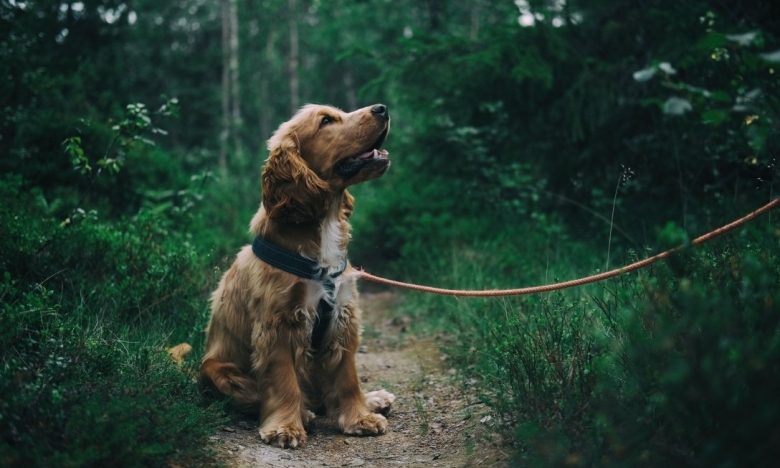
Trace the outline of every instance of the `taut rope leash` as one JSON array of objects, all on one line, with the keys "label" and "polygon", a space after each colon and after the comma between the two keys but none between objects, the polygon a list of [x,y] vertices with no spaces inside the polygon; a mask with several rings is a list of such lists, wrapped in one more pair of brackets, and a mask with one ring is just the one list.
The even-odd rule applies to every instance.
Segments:
[{"label": "taut rope leash", "polygon": [[[487,297],[512,296],[532,294],[564,289],[600,281],[642,268],[679,251],[686,246],[682,245],[645,259],[617,269],[579,279],[547,285],[513,289],[493,290],[459,290],[439,288],[402,282],[375,276],[363,270],[357,270],[361,277],[366,280],[378,283],[407,289],[443,295],[471,297]],[[760,208],[739,219],[692,240],[690,245],[694,246],[701,244],[730,231],[780,206],[780,199],[776,198]]]}]

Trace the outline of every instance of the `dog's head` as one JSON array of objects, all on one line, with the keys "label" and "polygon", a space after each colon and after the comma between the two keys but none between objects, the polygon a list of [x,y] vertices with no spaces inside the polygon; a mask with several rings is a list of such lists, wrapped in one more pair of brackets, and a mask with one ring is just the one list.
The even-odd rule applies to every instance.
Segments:
[{"label": "dog's head", "polygon": [[380,148],[389,131],[390,120],[386,105],[378,104],[347,113],[329,106],[306,105],[290,120],[282,124],[268,142],[269,156],[262,175],[263,205],[270,218],[283,218],[296,223],[319,219],[327,208],[330,196],[343,190],[348,186],[379,177],[386,171],[390,164],[387,151]]}]

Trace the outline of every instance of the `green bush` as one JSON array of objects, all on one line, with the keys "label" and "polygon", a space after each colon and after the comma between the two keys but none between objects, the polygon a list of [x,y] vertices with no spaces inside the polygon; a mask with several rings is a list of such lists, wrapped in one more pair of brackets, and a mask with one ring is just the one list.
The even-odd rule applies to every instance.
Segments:
[{"label": "green bush", "polygon": [[70,225],[58,223],[48,211],[42,195],[25,187],[20,177],[0,180],[0,192],[5,203],[0,208],[0,270],[3,276],[0,286],[0,338],[4,345],[0,352],[0,458],[5,466],[165,466],[175,462],[192,466],[211,462],[205,451],[207,434],[220,420],[218,408],[203,407],[197,388],[186,371],[173,364],[163,349],[182,340],[200,344],[206,311],[204,292],[210,288],[207,266],[180,232],[171,230],[165,218],[147,210],[117,222],[99,221],[88,214],[74,218]]},{"label": "green bush", "polygon": [[[595,366],[599,368],[599,380],[594,392],[594,433],[603,443],[603,462],[623,466],[670,464],[677,466],[769,466],[780,454],[777,443],[780,425],[780,328],[780,268],[777,231],[757,228],[734,239],[721,240],[689,253],[663,267],[654,269],[654,274],[641,280],[641,301],[623,300],[602,309],[618,322],[607,352],[595,358]],[[615,288],[625,288],[625,283],[618,282]]]},{"label": "green bush", "polygon": [[[516,463],[531,466],[768,466],[778,455],[780,407],[775,398],[780,390],[780,258],[780,236],[775,216],[726,237],[679,253],[664,263],[596,285],[521,298],[459,299],[414,293],[408,296],[400,313],[414,315],[420,331],[441,335],[444,349],[462,375],[480,380],[484,399],[496,411],[509,439],[516,445]],[[431,245],[445,246],[438,250],[410,248],[395,265],[395,274],[414,281],[462,289],[506,288],[547,283],[584,276],[592,272],[575,266],[601,264],[598,252],[567,237],[553,219],[529,221],[521,228],[495,230],[467,243],[461,236],[475,231],[467,229],[439,236]],[[684,241],[677,229],[665,229],[660,244],[672,246]],[[638,255],[630,251],[622,264],[636,260]],[[468,217],[457,221],[468,227]]]}]

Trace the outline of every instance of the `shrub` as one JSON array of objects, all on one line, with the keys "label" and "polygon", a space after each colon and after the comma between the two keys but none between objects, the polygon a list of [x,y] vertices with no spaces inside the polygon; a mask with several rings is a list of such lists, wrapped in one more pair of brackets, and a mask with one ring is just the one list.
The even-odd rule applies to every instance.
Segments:
[{"label": "shrub", "polygon": [[535,466],[595,465],[600,466],[766,466],[778,456],[777,445],[780,409],[775,397],[780,389],[780,336],[778,308],[780,278],[776,232],[757,229],[736,239],[725,239],[683,254],[638,275],[625,275],[604,284],[601,293],[573,300],[557,293],[526,300],[494,326],[491,354],[495,372],[486,372],[486,386],[503,390],[491,398],[519,445],[518,459]]},{"label": "shrub", "polygon": [[767,466],[779,455],[777,441],[780,436],[780,408],[776,396],[780,390],[780,289],[780,270],[777,256],[778,237],[776,232],[757,229],[738,238],[721,240],[687,254],[664,267],[656,268],[653,275],[642,280],[643,291],[639,301],[626,300],[614,302],[610,313],[618,322],[609,351],[598,357],[599,382],[594,395],[594,432],[603,443],[603,461],[622,466],[653,465],[671,463],[677,466]]},{"label": "shrub", "polygon": [[205,318],[205,296],[208,280],[203,260],[178,232],[170,230],[164,218],[144,210],[119,222],[98,221],[89,216],[68,226],[60,224],[49,214],[43,195],[34,191],[31,198],[19,177],[0,180],[0,193],[5,202],[0,209],[0,241],[2,281],[0,285],[0,337],[4,345],[0,352],[0,458],[5,466],[164,466],[176,462],[190,465],[210,463],[204,451],[208,431],[221,420],[214,408],[203,407],[197,388],[185,371],[176,367],[165,354],[164,346],[180,341],[200,342]]},{"label": "shrub", "polygon": [[[444,351],[453,357],[463,375],[482,381],[483,397],[493,407],[515,448],[516,463],[531,466],[769,466],[778,455],[780,407],[775,396],[780,392],[780,262],[778,258],[780,239],[776,226],[763,220],[737,233],[676,255],[664,263],[593,286],[520,298],[482,299],[455,299],[418,294],[409,295],[403,312],[416,314],[420,329],[443,335]],[[406,253],[399,276],[455,288],[498,288],[554,282],[591,273],[575,266],[599,264],[595,251],[565,238],[560,242],[549,232],[560,233],[546,220],[548,231],[536,229],[533,220],[520,229],[495,231],[468,244],[453,234],[447,253],[413,250]],[[638,257],[630,252],[625,264]],[[666,229],[664,235],[676,234],[676,229]],[[676,245],[680,235],[667,242]]]}]

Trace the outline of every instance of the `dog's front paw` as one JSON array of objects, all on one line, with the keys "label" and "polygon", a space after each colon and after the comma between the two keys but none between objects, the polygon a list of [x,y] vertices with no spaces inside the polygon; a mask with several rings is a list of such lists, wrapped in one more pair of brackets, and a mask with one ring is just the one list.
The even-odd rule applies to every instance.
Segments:
[{"label": "dog's front paw", "polygon": [[340,424],[345,434],[356,435],[377,435],[382,434],[386,431],[387,425],[387,421],[383,415],[371,413],[367,413],[357,417],[352,420],[348,421],[341,417]]},{"label": "dog's front paw", "polygon": [[395,399],[395,395],[383,389],[377,391],[369,392],[364,395],[367,407],[368,407],[369,411],[387,416],[391,410],[391,406]]},{"label": "dog's front paw", "polygon": [[296,425],[281,425],[283,426],[270,427],[264,426],[259,429],[259,434],[264,443],[271,445],[276,445],[282,448],[294,448],[305,445],[307,438],[304,428]]}]

